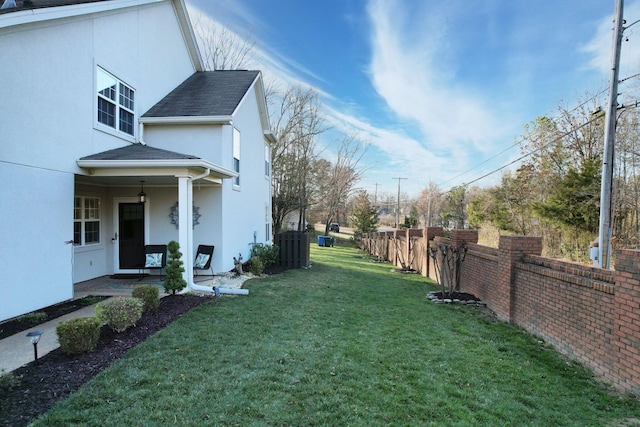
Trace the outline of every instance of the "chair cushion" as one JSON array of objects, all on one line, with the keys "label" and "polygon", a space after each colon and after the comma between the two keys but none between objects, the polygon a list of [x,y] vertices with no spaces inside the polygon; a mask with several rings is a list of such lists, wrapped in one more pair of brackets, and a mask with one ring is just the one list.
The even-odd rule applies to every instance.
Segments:
[{"label": "chair cushion", "polygon": [[145,268],[153,268],[162,267],[162,262],[163,254],[161,253],[150,253],[146,255]]},{"label": "chair cushion", "polygon": [[203,269],[206,265],[209,260],[210,256],[209,254],[205,254],[199,253],[201,254],[198,254],[194,263],[194,268],[201,269]]}]

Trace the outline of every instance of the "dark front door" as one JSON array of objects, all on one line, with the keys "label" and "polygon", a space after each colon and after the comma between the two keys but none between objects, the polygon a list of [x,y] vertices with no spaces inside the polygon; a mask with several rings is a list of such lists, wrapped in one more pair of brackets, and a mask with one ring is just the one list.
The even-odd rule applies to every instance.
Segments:
[{"label": "dark front door", "polygon": [[144,203],[119,203],[119,265],[120,269],[138,269],[143,268],[145,263],[144,240]]}]

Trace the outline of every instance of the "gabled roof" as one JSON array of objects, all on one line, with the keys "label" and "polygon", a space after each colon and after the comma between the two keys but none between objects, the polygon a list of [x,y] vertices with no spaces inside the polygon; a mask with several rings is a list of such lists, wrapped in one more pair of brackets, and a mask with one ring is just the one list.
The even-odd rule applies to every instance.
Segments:
[{"label": "gabled roof", "polygon": [[89,161],[94,160],[102,161],[106,160],[117,161],[157,160],[174,160],[195,159],[199,159],[199,157],[156,148],[140,144],[132,144],[127,146],[95,154],[81,158],[80,161]]},{"label": "gabled roof", "polygon": [[217,71],[196,72],[144,114],[142,118],[157,117],[211,117],[232,116],[249,89],[261,73],[257,71],[235,70],[219,70]]}]

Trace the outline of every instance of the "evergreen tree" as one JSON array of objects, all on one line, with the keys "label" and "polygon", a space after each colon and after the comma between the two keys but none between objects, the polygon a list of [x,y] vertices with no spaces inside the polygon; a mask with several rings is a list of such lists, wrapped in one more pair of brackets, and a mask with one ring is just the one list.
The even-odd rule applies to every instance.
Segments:
[{"label": "evergreen tree", "polygon": [[364,190],[361,190],[356,196],[351,220],[354,231],[354,237],[356,240],[366,233],[377,231],[378,219],[378,215],[375,208],[370,202],[368,193]]},{"label": "evergreen tree", "polygon": [[187,286],[187,282],[183,279],[182,274],[185,270],[183,266],[183,261],[181,260],[182,254],[180,251],[180,246],[178,242],[171,240],[168,245],[169,256],[166,264],[166,277],[164,283],[164,288],[166,293],[171,293],[175,295],[176,291],[180,291]]},{"label": "evergreen tree", "polygon": [[570,168],[565,178],[561,180],[555,190],[548,199],[546,203],[534,203],[533,210],[542,217],[557,223],[574,227],[579,230],[594,233],[598,231],[599,223],[599,197],[601,173],[599,166],[599,159],[595,158],[583,162],[579,170]]}]

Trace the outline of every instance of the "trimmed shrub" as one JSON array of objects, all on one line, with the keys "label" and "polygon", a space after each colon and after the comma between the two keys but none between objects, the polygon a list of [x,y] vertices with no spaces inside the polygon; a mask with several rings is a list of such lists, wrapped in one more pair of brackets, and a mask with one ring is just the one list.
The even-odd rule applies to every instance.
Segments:
[{"label": "trimmed shrub", "polygon": [[168,244],[167,249],[168,247],[169,254],[166,269],[166,276],[164,282],[164,289],[166,293],[174,294],[178,291],[180,291],[187,286],[187,282],[183,279],[182,274],[185,270],[183,266],[183,261],[181,260],[182,254],[180,251],[180,246],[178,242],[172,240]]},{"label": "trimmed shrub", "polygon": [[62,351],[67,354],[81,354],[91,351],[96,348],[100,335],[100,330],[102,323],[98,317],[86,317],[84,318],[75,318],[60,322],[56,327],[56,331],[60,345]]},{"label": "trimmed shrub", "polygon": [[257,257],[252,257],[249,261],[249,271],[253,274],[257,276],[261,275],[264,271],[265,268],[261,258]]},{"label": "trimmed shrub", "polygon": [[119,333],[134,325],[142,316],[144,303],[141,299],[130,297],[114,297],[96,305],[96,315],[112,329]]},{"label": "trimmed shrub", "polygon": [[276,245],[267,245],[260,243],[254,245],[251,249],[251,257],[259,257],[263,264],[263,269],[276,263],[278,259],[279,253],[279,247]]},{"label": "trimmed shrub", "polygon": [[132,296],[141,299],[143,302],[143,311],[156,311],[159,306],[159,290],[156,286],[150,285],[143,285],[135,288],[132,292]]},{"label": "trimmed shrub", "polygon": [[0,391],[8,392],[19,386],[22,378],[22,376],[15,375],[11,372],[7,372],[3,369],[0,369]]},{"label": "trimmed shrub", "polygon": [[17,321],[29,325],[36,325],[42,323],[46,321],[48,317],[46,313],[41,311],[36,311],[38,312],[33,312],[25,314],[17,318]]}]

